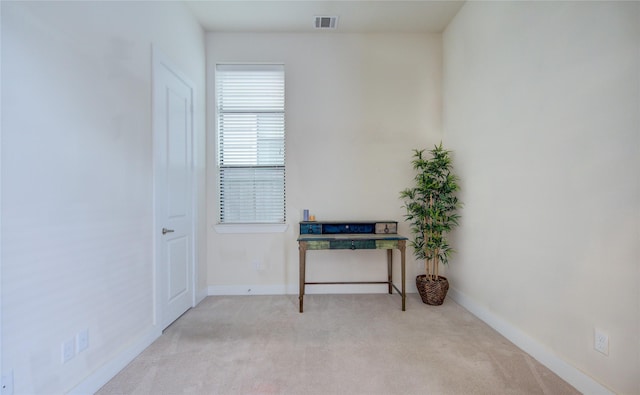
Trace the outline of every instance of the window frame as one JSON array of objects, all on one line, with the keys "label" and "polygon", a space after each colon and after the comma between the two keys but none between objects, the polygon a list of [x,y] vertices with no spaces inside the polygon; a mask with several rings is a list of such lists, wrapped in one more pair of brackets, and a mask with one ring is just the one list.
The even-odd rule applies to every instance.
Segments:
[{"label": "window frame", "polygon": [[[214,162],[216,186],[216,222],[214,229],[219,233],[266,233],[283,232],[288,229],[287,220],[286,175],[286,99],[285,96],[282,113],[283,129],[282,145],[283,149],[282,157],[283,161],[282,165],[267,166],[267,168],[276,169],[282,169],[283,175],[282,206],[283,204],[282,218],[282,222],[223,222],[223,185],[221,177],[224,167],[221,166],[220,126],[219,97],[218,85],[219,81],[218,71],[219,67],[226,68],[236,68],[239,72],[244,68],[249,69],[253,68],[266,70],[272,68],[282,72],[283,76],[283,96],[286,92],[286,78],[285,67],[283,63],[245,63],[247,62],[221,63],[217,62],[214,66],[214,82],[213,80],[214,100],[213,108],[214,114],[214,139],[215,157]],[[237,166],[242,167],[251,168],[250,164]],[[256,110],[256,114],[261,113]]]}]

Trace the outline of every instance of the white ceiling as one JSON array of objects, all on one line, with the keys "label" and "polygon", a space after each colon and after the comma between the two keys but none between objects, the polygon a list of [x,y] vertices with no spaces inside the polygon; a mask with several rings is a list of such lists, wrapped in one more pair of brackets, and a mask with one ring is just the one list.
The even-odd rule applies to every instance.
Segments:
[{"label": "white ceiling", "polygon": [[344,0],[322,1],[291,0],[285,1],[256,0],[252,1],[240,0],[183,0],[206,31],[221,32],[315,32],[314,16],[339,16],[336,32],[352,33],[441,33],[465,2],[461,0],[438,1],[416,0],[409,1],[401,0]]}]

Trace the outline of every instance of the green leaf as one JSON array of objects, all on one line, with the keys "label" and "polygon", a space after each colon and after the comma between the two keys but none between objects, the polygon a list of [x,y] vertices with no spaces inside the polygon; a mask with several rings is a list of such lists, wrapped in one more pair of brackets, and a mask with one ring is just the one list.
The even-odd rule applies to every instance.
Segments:
[{"label": "green leaf", "polygon": [[411,224],[410,229],[413,235],[413,240],[409,243],[414,249],[414,255],[419,259],[436,259],[446,264],[449,258],[454,251],[448,244],[445,235],[458,225],[460,216],[455,211],[462,206],[455,194],[460,188],[458,183],[459,179],[452,169],[453,163],[451,156],[451,151],[446,150],[441,142],[428,151],[430,158],[426,158],[424,150],[413,149],[412,166],[416,172],[414,179],[415,185],[400,192],[400,196],[404,201],[403,207],[406,211],[405,220]]}]

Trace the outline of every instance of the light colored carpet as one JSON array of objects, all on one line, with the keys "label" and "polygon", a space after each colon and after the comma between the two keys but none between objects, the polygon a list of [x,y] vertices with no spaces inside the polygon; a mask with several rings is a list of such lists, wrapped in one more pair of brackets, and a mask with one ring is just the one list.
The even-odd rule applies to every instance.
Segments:
[{"label": "light colored carpet", "polygon": [[440,307],[424,305],[417,294],[407,295],[407,311],[402,313],[398,294],[359,295],[305,295],[305,313],[299,314],[297,296],[210,296],[170,326],[163,335],[99,391],[99,395],[124,394],[348,394],[578,394],[575,389],[449,298]]}]

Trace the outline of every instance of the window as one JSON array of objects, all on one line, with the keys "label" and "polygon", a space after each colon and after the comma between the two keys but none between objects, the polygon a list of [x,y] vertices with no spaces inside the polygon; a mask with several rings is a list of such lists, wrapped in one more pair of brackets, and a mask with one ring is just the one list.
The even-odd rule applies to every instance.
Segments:
[{"label": "window", "polygon": [[219,189],[219,220],[221,224],[285,224],[285,126],[284,65],[216,65],[216,91],[218,154],[217,158]]}]

